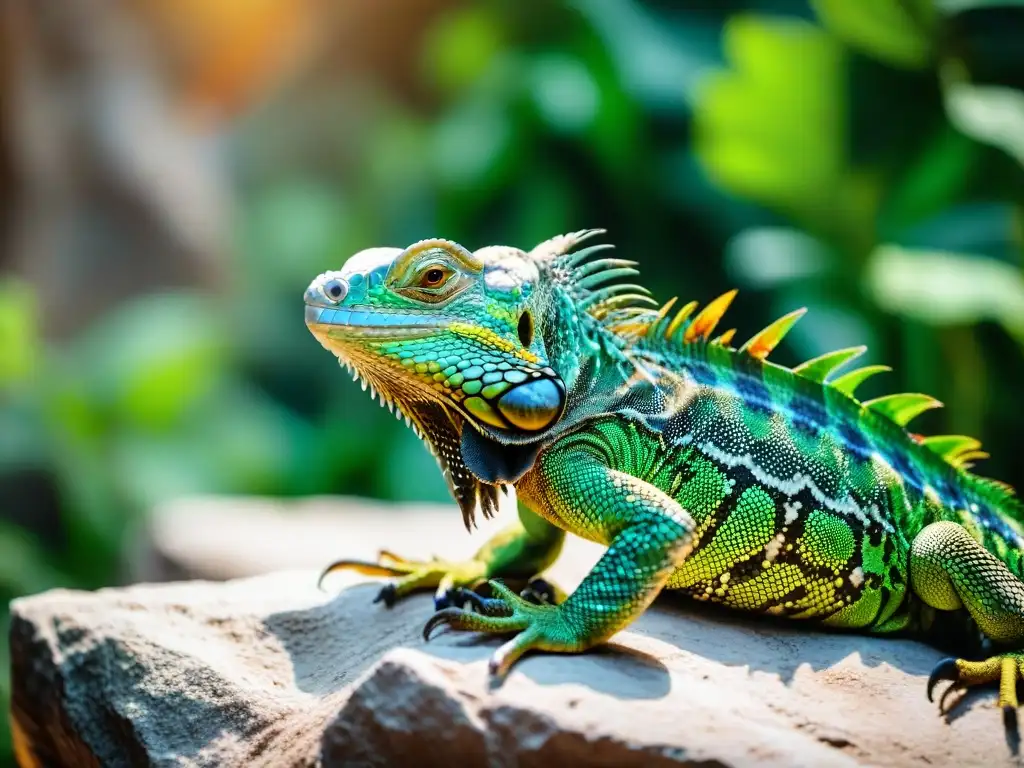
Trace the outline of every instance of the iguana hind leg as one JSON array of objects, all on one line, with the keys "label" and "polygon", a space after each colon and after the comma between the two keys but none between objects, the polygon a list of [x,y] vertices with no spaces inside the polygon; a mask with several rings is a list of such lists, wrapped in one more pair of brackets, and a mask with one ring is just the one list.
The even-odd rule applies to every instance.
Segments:
[{"label": "iguana hind leg", "polygon": [[1024,583],[1008,569],[1006,565],[983,547],[958,523],[943,521],[928,525],[915,538],[911,548],[910,575],[912,588],[925,603],[939,610],[967,609],[983,633],[994,642],[1005,647],[1007,651],[982,661],[947,659],[940,662],[930,677],[927,691],[930,700],[936,683],[942,679],[954,680],[954,684],[968,686],[1000,680],[999,706],[1015,710],[1017,706],[1016,683],[1024,672]]},{"label": "iguana hind leg", "polygon": [[678,502],[651,484],[607,466],[587,451],[554,451],[542,459],[543,491],[549,513],[570,531],[609,545],[606,552],[573,593],[558,605],[539,605],[528,602],[498,582],[491,582],[496,598],[472,602],[477,611],[449,607],[435,614],[423,629],[427,639],[434,628],[444,625],[453,629],[501,634],[514,632],[519,634],[499,648],[489,663],[491,672],[501,677],[526,651],[580,652],[604,641],[633,621],[654,600],[672,573],[692,549],[694,521]]},{"label": "iguana hind leg", "polygon": [[[388,551],[381,551],[376,562],[353,560],[340,560],[327,567],[320,577],[321,582],[329,574],[342,570],[352,570],[366,575],[393,577],[392,581],[382,587],[374,602],[383,602],[389,607],[402,598],[415,592],[431,589],[435,590],[435,607],[440,609],[462,601],[459,590],[463,588],[474,589],[492,578],[503,578],[522,585],[525,595],[530,596],[550,585],[533,579],[555,562],[564,541],[564,532],[520,504],[518,521],[497,533],[481,547],[473,557],[463,561],[448,561],[437,559],[422,561],[407,560]],[[552,594],[557,594],[557,589],[551,588]]]}]

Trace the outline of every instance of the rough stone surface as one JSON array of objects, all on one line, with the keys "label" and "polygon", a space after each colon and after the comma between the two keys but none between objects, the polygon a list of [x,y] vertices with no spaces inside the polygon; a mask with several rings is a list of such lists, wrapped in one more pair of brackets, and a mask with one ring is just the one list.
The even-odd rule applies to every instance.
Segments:
[{"label": "rough stone surface", "polygon": [[481,529],[470,538],[454,505],[423,503],[393,504],[355,497],[313,497],[300,501],[212,496],[187,498],[169,502],[156,508],[137,538],[129,576],[131,581],[161,581],[191,579],[223,580],[284,570],[317,569],[342,556],[371,557],[382,545],[394,551],[433,552],[444,556],[465,557],[514,514],[507,499],[500,519],[480,520]]},{"label": "rough stone surface", "polygon": [[[449,633],[424,644],[419,630],[433,609],[428,596],[417,597],[389,610],[371,603],[378,585],[341,574],[317,592],[315,571],[299,569],[221,583],[199,582],[141,586],[90,593],[56,591],[14,601],[12,631],[15,720],[22,742],[33,745],[47,765],[382,765],[759,765],[800,766],[1016,764],[1014,739],[1006,735],[992,690],[973,692],[945,719],[925,697],[925,678],[941,654],[916,642],[824,633],[786,623],[743,619],[733,614],[698,609],[681,599],[662,599],[607,649],[577,656],[527,656],[499,688],[488,684],[485,662],[499,641]],[[458,530],[458,515],[448,508],[444,524],[431,513],[393,517],[342,513],[327,528],[351,532],[335,538],[326,557],[369,556],[380,543],[412,555],[467,553],[476,543]],[[572,541],[553,576],[569,587],[600,553],[592,546]],[[299,535],[281,533],[279,546],[295,546]]]}]

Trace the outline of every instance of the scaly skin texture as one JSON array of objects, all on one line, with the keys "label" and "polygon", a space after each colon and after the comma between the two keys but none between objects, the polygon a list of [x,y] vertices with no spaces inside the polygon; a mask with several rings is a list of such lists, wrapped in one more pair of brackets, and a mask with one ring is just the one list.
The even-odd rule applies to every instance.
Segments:
[{"label": "scaly skin texture", "polygon": [[[905,429],[912,417],[939,404],[927,395],[899,394],[860,403],[854,393],[863,380],[886,369],[876,365],[834,375],[864,348],[839,350],[788,370],[765,359],[804,311],[793,311],[736,348],[732,330],[713,335],[735,292],[726,293],[697,312],[697,304],[657,306],[642,287],[621,282],[636,272],[633,262],[603,256],[603,246],[578,247],[594,230],[558,236],[527,252],[501,245],[472,252],[453,242],[428,239],[404,249],[372,249],[353,256],[341,270],[316,277],[306,293],[306,324],[321,343],[414,428],[437,458],[467,525],[496,511],[498,489],[515,486],[520,518],[464,563],[412,562],[383,551],[376,562],[342,561],[331,566],[396,577],[378,597],[389,604],[417,589],[434,589],[437,610],[425,627],[516,634],[492,658],[492,671],[502,675],[526,650],[580,652],[606,640],[638,616],[664,587],[738,609],[875,633],[903,632],[934,640],[957,636],[996,643],[999,654],[979,661],[947,659],[934,671],[927,693],[943,678],[964,686],[999,678],[1001,705],[1016,708],[1016,679],[1024,668],[1024,510],[1007,487],[966,471],[983,454],[977,441],[962,436],[919,437]],[[571,596],[534,579],[556,559],[566,531],[607,546],[607,552]],[[494,597],[475,594],[488,581]],[[504,582],[526,587],[519,595]]]}]

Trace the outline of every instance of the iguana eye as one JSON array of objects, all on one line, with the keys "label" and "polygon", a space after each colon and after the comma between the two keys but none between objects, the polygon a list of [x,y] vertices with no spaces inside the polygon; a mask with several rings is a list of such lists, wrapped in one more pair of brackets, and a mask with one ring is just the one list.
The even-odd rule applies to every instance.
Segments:
[{"label": "iguana eye", "polygon": [[348,286],[343,280],[337,279],[332,279],[325,283],[322,288],[324,295],[331,301],[337,303],[344,299],[348,292]]},{"label": "iguana eye", "polygon": [[399,274],[394,277],[394,291],[414,300],[431,304],[438,304],[446,301],[466,287],[471,282],[456,269],[444,262],[432,260],[404,276]]},{"label": "iguana eye", "polygon": [[433,288],[438,287],[442,284],[447,276],[444,270],[439,267],[432,267],[423,273],[420,282],[421,287]]}]

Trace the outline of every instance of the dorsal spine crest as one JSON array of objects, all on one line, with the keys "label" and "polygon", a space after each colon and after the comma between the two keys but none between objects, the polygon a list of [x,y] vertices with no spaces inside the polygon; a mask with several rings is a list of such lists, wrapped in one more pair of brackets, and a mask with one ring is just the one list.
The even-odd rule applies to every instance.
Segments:
[{"label": "dorsal spine crest", "polygon": [[[558,279],[568,287],[578,307],[590,315],[597,324],[619,341],[609,347],[620,364],[633,346],[641,346],[655,352],[681,351],[690,345],[705,345],[719,347],[738,357],[767,364],[767,358],[807,310],[802,308],[787,313],[753,335],[737,349],[731,346],[737,329],[731,328],[712,339],[713,334],[737,294],[736,290],[727,291],[700,309],[699,301],[690,301],[674,312],[677,296],[659,306],[643,286],[621,281],[638,274],[637,263],[626,259],[593,257],[613,247],[604,243],[573,250],[580,244],[605,230],[583,230],[553,238],[534,248],[529,257],[541,262],[552,261]],[[862,402],[856,399],[856,391],[868,378],[893,369],[885,365],[867,365],[833,377],[836,371],[867,351],[864,345],[828,352],[787,370],[794,376],[841,394],[861,407],[889,420],[903,429],[918,415],[942,404],[931,396],[918,393],[897,393]],[[976,439],[962,436],[938,436],[917,440],[957,469],[968,469],[973,461],[988,457]],[[608,349],[609,343],[598,345]]]}]

